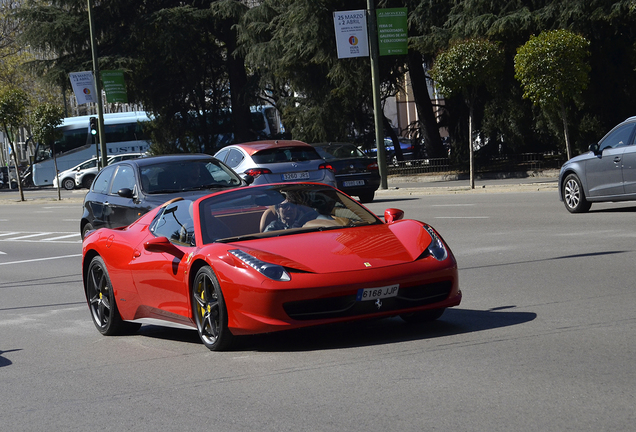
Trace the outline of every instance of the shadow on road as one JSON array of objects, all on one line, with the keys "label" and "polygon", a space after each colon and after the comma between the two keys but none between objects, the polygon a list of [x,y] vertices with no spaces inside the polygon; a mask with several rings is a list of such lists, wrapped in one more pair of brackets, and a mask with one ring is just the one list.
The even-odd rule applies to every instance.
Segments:
[{"label": "shadow on road", "polygon": [[[536,319],[536,313],[504,311],[515,306],[506,306],[484,311],[451,308],[447,310],[439,320],[423,324],[407,324],[398,317],[324,326],[261,335],[245,336],[237,339],[233,351],[288,352],[308,351],[351,348],[387,344],[399,342],[439,338],[453,335],[476,332],[526,323]],[[143,326],[137,334],[159,339],[201,344],[196,331],[165,328],[158,326]]]},{"label": "shadow on road", "polygon": [[18,351],[21,351],[21,349],[14,349],[5,351],[0,350],[0,367],[8,366],[12,364],[13,364],[12,361],[4,357],[4,354],[7,353]]}]

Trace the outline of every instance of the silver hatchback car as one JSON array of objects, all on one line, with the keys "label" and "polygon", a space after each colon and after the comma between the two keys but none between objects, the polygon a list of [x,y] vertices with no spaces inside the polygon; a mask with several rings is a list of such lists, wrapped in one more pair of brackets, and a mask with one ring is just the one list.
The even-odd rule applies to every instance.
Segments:
[{"label": "silver hatchback car", "polygon": [[295,181],[316,182],[326,184],[337,188],[333,167],[320,156],[314,147],[301,141],[293,140],[276,140],[274,141],[258,141],[231,145],[223,148],[213,156],[219,159],[239,174],[245,174],[254,177],[254,185]]},{"label": "silver hatchback car", "polygon": [[636,200],[636,117],[630,117],[615,127],[596,144],[590,145],[589,152],[575,157],[567,161],[561,168],[559,178],[559,188],[560,198],[564,203],[567,210],[572,213],[581,213],[589,210],[593,202],[621,201]]}]

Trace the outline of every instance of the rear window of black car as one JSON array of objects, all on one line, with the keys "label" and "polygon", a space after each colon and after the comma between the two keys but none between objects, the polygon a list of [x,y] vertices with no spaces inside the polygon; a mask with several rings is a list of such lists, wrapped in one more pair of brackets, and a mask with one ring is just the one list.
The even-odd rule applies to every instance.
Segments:
[{"label": "rear window of black car", "polygon": [[301,161],[316,160],[323,159],[313,147],[280,147],[276,148],[264,149],[253,154],[252,157],[255,163],[260,164]]}]

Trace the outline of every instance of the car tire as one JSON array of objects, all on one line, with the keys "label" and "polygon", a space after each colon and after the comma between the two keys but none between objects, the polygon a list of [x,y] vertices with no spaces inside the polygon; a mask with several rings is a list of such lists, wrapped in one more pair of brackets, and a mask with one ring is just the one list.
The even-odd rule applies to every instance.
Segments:
[{"label": "car tire", "polygon": [[91,175],[86,175],[82,180],[82,187],[88,189],[89,189],[92,184],[93,180],[94,180],[95,176]]},{"label": "car tire", "polygon": [[67,190],[73,190],[75,187],[75,180],[71,178],[65,178],[62,182],[62,187]]},{"label": "car tire", "polygon": [[583,213],[588,211],[592,204],[586,199],[581,182],[577,175],[573,174],[569,174],[563,183],[562,192],[564,203],[567,210],[571,213]]},{"label": "car tire", "polygon": [[233,339],[233,335],[228,328],[228,316],[223,294],[218,281],[212,269],[208,266],[203,266],[196,274],[191,291],[191,296],[193,312],[199,336],[204,345],[212,351],[222,351],[228,349],[232,343]]},{"label": "car tire", "polygon": [[400,316],[404,321],[410,324],[414,324],[423,323],[434,321],[441,317],[445,310],[445,308],[438,308],[440,309],[435,309],[415,312],[402,314]]},{"label": "car tire", "polygon": [[91,223],[86,223],[82,229],[81,232],[81,239],[83,240],[85,237],[87,232],[94,230],[94,228]]},{"label": "car tire", "polygon": [[140,324],[124,322],[119,314],[111,282],[104,262],[101,256],[95,256],[91,261],[88,268],[85,292],[89,309],[94,323],[98,331],[103,335],[108,336],[134,332],[139,329]]},{"label": "car tire", "polygon": [[369,192],[367,192],[359,194],[359,199],[360,203],[369,203],[373,201],[375,192],[373,191]]}]

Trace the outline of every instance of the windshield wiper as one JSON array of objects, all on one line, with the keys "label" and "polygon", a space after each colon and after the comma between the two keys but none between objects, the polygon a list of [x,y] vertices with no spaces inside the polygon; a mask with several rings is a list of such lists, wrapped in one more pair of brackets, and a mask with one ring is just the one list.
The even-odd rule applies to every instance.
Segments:
[{"label": "windshield wiper", "polygon": [[214,183],[215,184],[211,184],[198,186],[186,188],[183,188],[182,191],[192,190],[196,190],[215,189],[220,188],[235,187],[233,186],[228,184],[224,184]]}]

